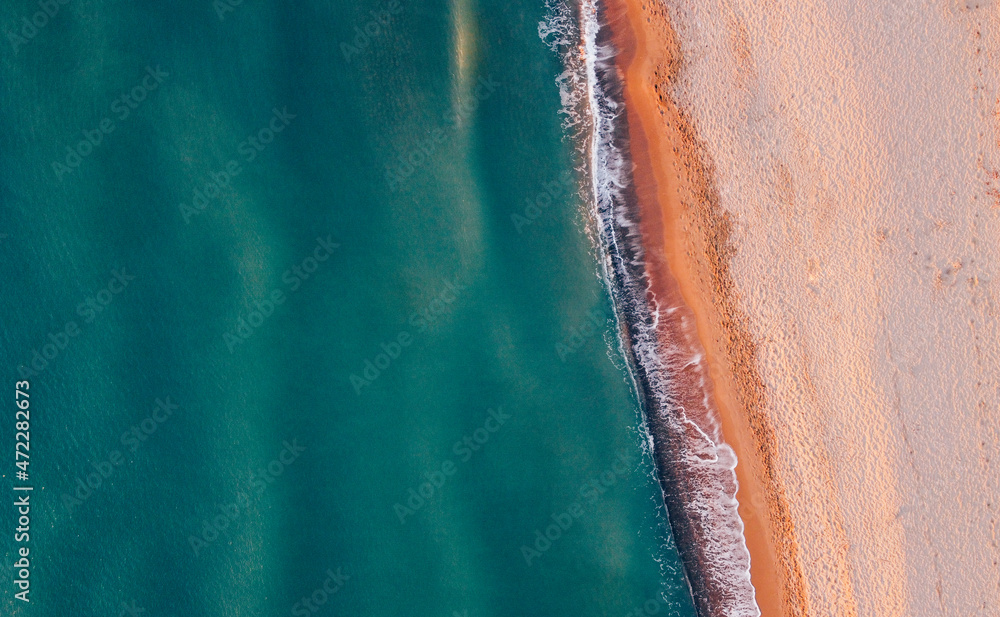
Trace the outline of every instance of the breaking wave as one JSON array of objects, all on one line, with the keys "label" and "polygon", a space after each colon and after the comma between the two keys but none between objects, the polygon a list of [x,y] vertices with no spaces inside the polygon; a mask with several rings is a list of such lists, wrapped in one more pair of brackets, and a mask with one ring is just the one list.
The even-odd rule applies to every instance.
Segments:
[{"label": "breaking wave", "polygon": [[[718,416],[708,401],[708,380],[703,356],[693,354],[684,344],[670,344],[663,322],[672,318],[675,308],[662,307],[650,289],[634,188],[621,81],[602,5],[595,0],[548,0],[546,19],[538,25],[538,34],[563,61],[564,71],[558,78],[565,129],[576,142],[583,164],[586,197],[592,210],[604,278],[612,296],[629,371],[643,406],[646,428],[670,524],[699,616],[759,617],[749,573],[750,560],[737,507],[736,455],[723,441]],[[697,410],[692,407],[690,393],[682,397],[681,389],[701,389]]]}]

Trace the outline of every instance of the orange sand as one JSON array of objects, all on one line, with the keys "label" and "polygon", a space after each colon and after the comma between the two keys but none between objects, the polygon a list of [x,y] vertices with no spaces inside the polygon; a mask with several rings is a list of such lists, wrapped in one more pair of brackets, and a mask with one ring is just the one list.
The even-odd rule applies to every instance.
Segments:
[{"label": "orange sand", "polygon": [[[773,432],[761,412],[764,391],[755,366],[755,348],[746,331],[744,318],[738,311],[727,268],[730,254],[728,218],[721,214],[712,191],[710,170],[690,125],[666,93],[681,61],[675,36],[661,6],[640,0],[609,0],[607,17],[619,54],[617,62],[625,77],[624,93],[637,192],[653,290],[661,304],[661,336],[675,344],[687,344],[693,353],[704,350],[711,383],[709,395],[720,417],[726,442],[734,449],[739,461],[737,468],[739,511],[745,526],[746,544],[751,556],[751,577],[759,607],[765,617],[805,614],[804,586],[786,500],[773,466]],[[695,381],[680,376],[680,383],[690,385],[681,397],[701,400],[705,390],[690,391]]]}]

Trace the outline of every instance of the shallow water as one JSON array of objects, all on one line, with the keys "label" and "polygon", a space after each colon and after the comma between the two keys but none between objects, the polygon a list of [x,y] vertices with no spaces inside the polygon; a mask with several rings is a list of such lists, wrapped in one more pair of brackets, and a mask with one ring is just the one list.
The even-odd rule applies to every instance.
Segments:
[{"label": "shallow water", "polygon": [[[5,611],[18,615],[113,615],[143,607],[146,616],[313,614],[502,615],[693,614],[640,424],[638,404],[619,352],[608,298],[586,227],[589,207],[577,197],[573,147],[559,116],[561,60],[537,35],[547,9],[539,4],[456,2],[276,5],[244,2],[219,15],[210,1],[169,8],[77,2],[65,5],[34,36],[3,54],[0,137],[3,276],[3,365],[10,389],[25,376],[31,383],[32,584],[30,605],[4,594]],[[4,5],[0,22],[15,30],[37,4]],[[13,563],[18,545],[4,533],[5,562]],[[4,421],[3,448],[13,450],[13,423]]]}]

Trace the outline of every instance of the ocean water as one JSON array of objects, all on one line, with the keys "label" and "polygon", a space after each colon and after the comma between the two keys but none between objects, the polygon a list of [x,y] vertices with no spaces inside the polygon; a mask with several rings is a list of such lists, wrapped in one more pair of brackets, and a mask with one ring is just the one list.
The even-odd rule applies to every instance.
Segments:
[{"label": "ocean water", "polygon": [[[30,381],[30,479],[14,479],[15,407],[9,405],[3,420],[3,552],[8,567],[24,545],[30,549],[30,604],[14,599],[14,582],[4,583],[4,615],[144,615],[148,617],[248,615],[694,615],[690,596],[669,527],[598,256],[575,129],[565,127],[564,58],[538,35],[553,9],[539,3],[412,2],[190,3],[166,6],[73,0],[30,28],[38,3],[10,2],[0,9],[8,46],[0,57],[0,220],[2,355],[10,401],[18,380]],[[29,542],[15,542],[14,486],[32,485]]]}]

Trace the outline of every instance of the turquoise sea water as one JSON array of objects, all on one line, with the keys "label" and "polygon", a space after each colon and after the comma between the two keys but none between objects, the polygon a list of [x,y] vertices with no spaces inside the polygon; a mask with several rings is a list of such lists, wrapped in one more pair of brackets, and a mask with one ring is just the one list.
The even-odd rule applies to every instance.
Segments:
[{"label": "turquoise sea water", "polygon": [[[556,79],[563,67],[536,32],[546,10],[539,3],[407,2],[213,4],[210,0],[168,6],[72,0],[33,30],[24,26],[40,9],[34,2],[7,2],[0,11],[8,45],[0,56],[0,253],[3,257],[2,364],[10,402],[18,379],[31,381],[30,480],[14,480],[14,403],[3,412],[3,552],[8,567],[24,545],[31,549],[31,603],[15,600],[13,579],[4,583],[3,615],[254,615],[693,615],[641,429],[638,403],[620,357],[611,308],[586,229],[587,207],[575,193],[574,145],[564,137]],[[30,541],[15,543],[14,485],[32,485]]]}]

